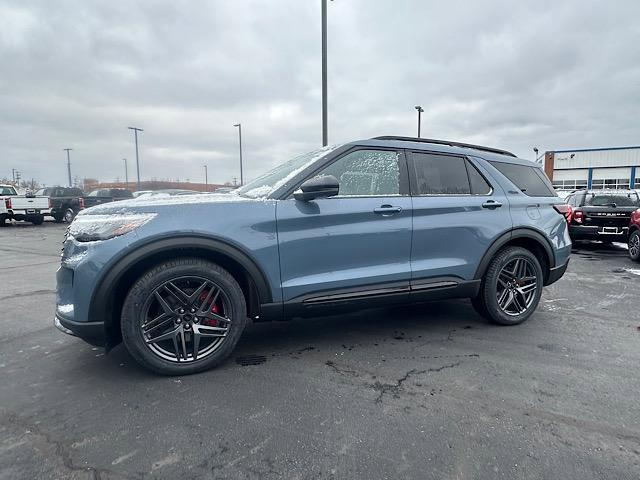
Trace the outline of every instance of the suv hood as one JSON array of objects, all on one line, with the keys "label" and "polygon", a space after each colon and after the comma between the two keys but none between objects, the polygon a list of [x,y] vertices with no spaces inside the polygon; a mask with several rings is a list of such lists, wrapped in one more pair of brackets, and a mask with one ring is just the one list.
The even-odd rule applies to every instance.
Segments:
[{"label": "suv hood", "polygon": [[261,202],[265,199],[254,199],[243,197],[233,193],[226,194],[201,194],[177,196],[138,198],[102,204],[81,211],[79,215],[94,215],[140,213],[158,213],[169,210],[174,211],[178,208],[182,209],[196,206],[219,205],[234,203]]}]

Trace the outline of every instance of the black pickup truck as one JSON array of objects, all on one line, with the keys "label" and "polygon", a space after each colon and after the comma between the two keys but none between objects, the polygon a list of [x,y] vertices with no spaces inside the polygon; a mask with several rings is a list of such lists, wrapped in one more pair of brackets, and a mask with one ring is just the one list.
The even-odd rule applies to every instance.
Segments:
[{"label": "black pickup truck", "polygon": [[569,227],[569,232],[572,240],[600,240],[606,242],[627,242],[631,215],[640,205],[640,200],[637,192],[630,190],[578,190],[567,197],[566,201],[572,208]]},{"label": "black pickup truck", "polygon": [[105,203],[133,198],[133,194],[129,190],[121,188],[104,188],[92,191],[84,197],[85,205],[86,208]]},{"label": "black pickup truck", "polygon": [[80,210],[84,208],[84,193],[80,188],[63,187],[51,187],[43,188],[37,191],[35,195],[42,196],[49,196],[51,209],[49,214],[55,221],[59,223],[63,222],[70,223]]}]

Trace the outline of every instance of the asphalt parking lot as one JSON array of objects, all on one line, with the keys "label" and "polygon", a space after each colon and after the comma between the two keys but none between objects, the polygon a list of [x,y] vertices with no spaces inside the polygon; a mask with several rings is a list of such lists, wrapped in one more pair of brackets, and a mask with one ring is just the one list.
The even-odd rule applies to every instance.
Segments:
[{"label": "asphalt parking lot", "polygon": [[53,328],[55,278],[64,226],[47,222],[40,227],[18,224],[0,230],[1,287],[0,301],[0,479],[285,478],[481,478],[637,479],[640,475],[640,266],[629,261],[622,246],[582,245],[575,252],[564,279],[545,290],[539,310],[527,323],[516,327],[494,327],[475,314],[468,301],[449,301],[398,309],[373,310],[351,315],[248,326],[234,356],[217,370],[178,379],[155,376],[139,368],[120,345],[109,355]]}]

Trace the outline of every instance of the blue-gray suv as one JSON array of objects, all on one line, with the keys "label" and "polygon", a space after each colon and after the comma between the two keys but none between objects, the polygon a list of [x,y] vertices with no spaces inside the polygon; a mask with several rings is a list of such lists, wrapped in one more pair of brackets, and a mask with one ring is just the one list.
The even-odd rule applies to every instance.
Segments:
[{"label": "blue-gray suv", "polygon": [[538,305],[543,287],[557,281],[567,269],[571,247],[564,206],[539,166],[503,150],[454,142],[402,137],[379,137],[327,148],[296,157],[232,193],[137,199],[102,205],[82,211],[69,227],[57,276],[56,326],[108,351],[122,340],[130,353],[141,365],[163,374],[188,374],[216,366],[231,354],[248,320],[258,321],[320,315],[376,306],[450,298],[471,298],[477,313],[502,326],[518,324],[530,317]]}]

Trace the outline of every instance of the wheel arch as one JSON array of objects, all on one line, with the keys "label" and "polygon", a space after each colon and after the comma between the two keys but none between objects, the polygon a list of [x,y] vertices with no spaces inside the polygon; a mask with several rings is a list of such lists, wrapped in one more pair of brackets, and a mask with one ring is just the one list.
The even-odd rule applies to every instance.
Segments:
[{"label": "wheel arch", "polygon": [[244,292],[247,305],[247,312],[250,317],[255,317],[260,314],[260,305],[272,302],[272,295],[266,275],[251,257],[236,246],[222,240],[199,236],[186,235],[168,238],[158,239],[137,247],[110,266],[97,283],[90,305],[89,318],[93,321],[104,321],[106,345],[107,351],[121,341],[120,318],[124,300],[130,288],[142,274],[162,261],[179,257],[193,257],[211,260],[227,270],[236,280]]},{"label": "wheel arch", "polygon": [[551,244],[543,234],[531,228],[517,228],[504,233],[494,241],[485,253],[475,273],[474,279],[481,279],[483,278],[490,263],[499,250],[507,246],[519,246],[528,249],[537,257],[541,264],[543,271],[545,285],[549,277],[550,270],[555,267],[555,258]]}]

